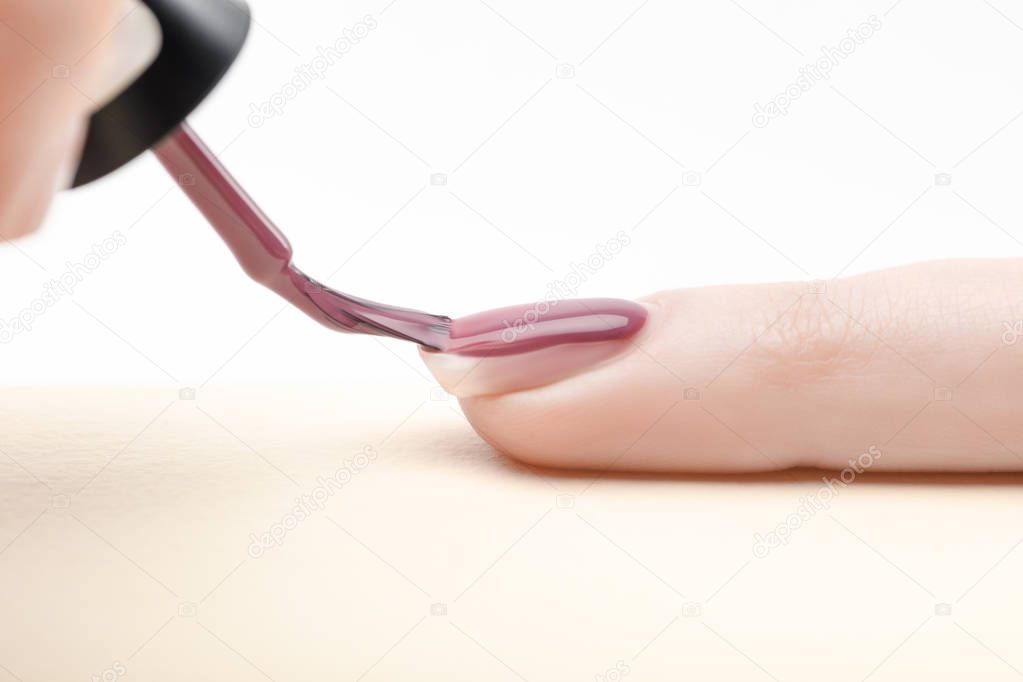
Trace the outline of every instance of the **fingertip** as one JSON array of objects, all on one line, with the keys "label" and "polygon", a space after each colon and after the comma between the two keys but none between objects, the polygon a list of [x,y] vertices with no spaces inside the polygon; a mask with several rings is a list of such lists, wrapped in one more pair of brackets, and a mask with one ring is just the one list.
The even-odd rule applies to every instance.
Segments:
[{"label": "fingertip", "polygon": [[[32,138],[34,145],[21,151],[10,150],[4,157],[0,169],[0,194],[4,199],[0,206],[0,238],[15,239],[34,232],[43,219],[50,205],[53,195],[69,185],[73,176],[77,153],[84,135],[85,125],[84,119],[73,117],[65,120],[53,120],[47,136],[37,135]],[[4,136],[0,135],[1,145]]]},{"label": "fingertip", "polygon": [[0,236],[6,239],[21,237],[34,231],[42,220],[56,192],[71,185],[90,111],[101,105],[104,97],[139,70],[139,63],[113,64],[113,48],[129,33],[136,37],[138,21],[121,21],[133,11],[123,0],[99,0],[87,4],[70,0],[36,0],[32,2],[0,3],[0,60],[7,68],[0,82],[0,222]]}]

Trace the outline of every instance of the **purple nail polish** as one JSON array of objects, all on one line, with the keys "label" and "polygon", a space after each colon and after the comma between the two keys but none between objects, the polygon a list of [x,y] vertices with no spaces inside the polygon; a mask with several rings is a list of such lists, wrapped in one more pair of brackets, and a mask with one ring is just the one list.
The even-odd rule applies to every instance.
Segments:
[{"label": "purple nail polish", "polygon": [[497,356],[528,352],[562,344],[610,341],[630,337],[643,327],[648,315],[646,308],[634,302],[615,299],[578,299],[546,302],[531,305],[510,307],[483,312],[454,320],[451,325],[450,342],[444,351],[472,356]]},{"label": "purple nail polish", "polygon": [[648,315],[644,307],[628,301],[609,299],[565,300],[493,310],[453,320],[447,317],[372,302],[333,290],[302,273],[292,262],[293,250],[285,236],[261,210],[187,124],[183,124],[154,150],[163,165],[227,244],[246,273],[318,321],[340,331],[389,336],[415,342],[431,350],[475,356],[497,356],[525,353],[557,345],[615,340],[629,337],[642,327]]}]

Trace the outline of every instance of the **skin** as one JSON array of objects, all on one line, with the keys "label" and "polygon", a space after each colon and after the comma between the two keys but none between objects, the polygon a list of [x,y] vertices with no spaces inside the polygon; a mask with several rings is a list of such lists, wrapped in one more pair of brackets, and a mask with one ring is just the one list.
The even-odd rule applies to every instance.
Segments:
[{"label": "skin", "polygon": [[36,229],[42,219],[56,189],[67,184],[82,137],[86,119],[103,84],[111,76],[106,45],[96,47],[117,23],[122,6],[120,0],[92,0],[85,2],[74,0],[0,0],[0,236],[6,239],[20,237]]},{"label": "skin", "polygon": [[[459,395],[464,412],[479,434],[501,452],[533,465],[595,469],[667,472],[748,472],[803,466],[841,469],[873,447],[872,470],[921,471],[1006,471],[1023,469],[1023,428],[1018,415],[1023,396],[1023,347],[1010,332],[1023,314],[1023,263],[1017,260],[965,260],[920,264],[828,282],[826,286],[792,283],[667,291],[646,299],[652,315],[644,330],[612,357],[546,385],[516,390],[506,382],[516,369],[506,358],[475,360],[423,354],[442,386]],[[494,363],[503,363],[494,393],[475,378],[490,375]]]},{"label": "skin", "polygon": [[[541,355],[479,360],[424,353],[424,360],[444,387],[459,396],[467,417],[479,434],[501,452],[534,465],[608,470],[740,472],[803,466],[842,468],[864,452],[881,452],[870,464],[876,470],[990,471],[1023,469],[1023,433],[1017,407],[1023,400],[1023,343],[1007,343],[1006,334],[1023,315],[1023,264],[1013,260],[944,262],[912,266],[830,282],[823,288],[798,282],[663,292],[647,299],[650,321],[632,341],[562,348]],[[0,0],[0,237],[19,237],[37,228],[56,189],[65,184],[76,159],[86,119],[112,72],[104,40],[124,10],[119,0]]]}]

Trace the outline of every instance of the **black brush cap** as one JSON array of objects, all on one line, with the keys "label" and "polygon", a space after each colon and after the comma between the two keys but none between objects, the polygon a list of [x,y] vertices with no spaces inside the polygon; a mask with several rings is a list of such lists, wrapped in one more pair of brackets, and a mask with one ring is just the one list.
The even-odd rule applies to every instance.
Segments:
[{"label": "black brush cap", "polygon": [[153,13],[162,31],[162,46],[155,60],[143,74],[115,99],[92,115],[79,167],[73,182],[74,188],[86,184],[113,172],[158,143],[184,121],[215,87],[239,54],[249,31],[251,18],[248,7],[240,0],[141,0]]}]

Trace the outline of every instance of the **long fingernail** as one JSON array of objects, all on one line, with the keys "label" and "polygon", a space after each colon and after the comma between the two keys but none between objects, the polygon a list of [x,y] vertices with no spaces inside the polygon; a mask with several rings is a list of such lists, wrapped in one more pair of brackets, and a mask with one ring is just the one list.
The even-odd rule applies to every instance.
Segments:
[{"label": "long fingernail", "polygon": [[635,337],[648,321],[648,309],[640,304],[616,299],[586,299],[551,302],[493,310],[455,320],[452,325],[451,342],[444,352],[424,351],[423,357],[444,388],[460,397],[503,393],[542,386],[571,376],[615,357],[633,346]]}]

